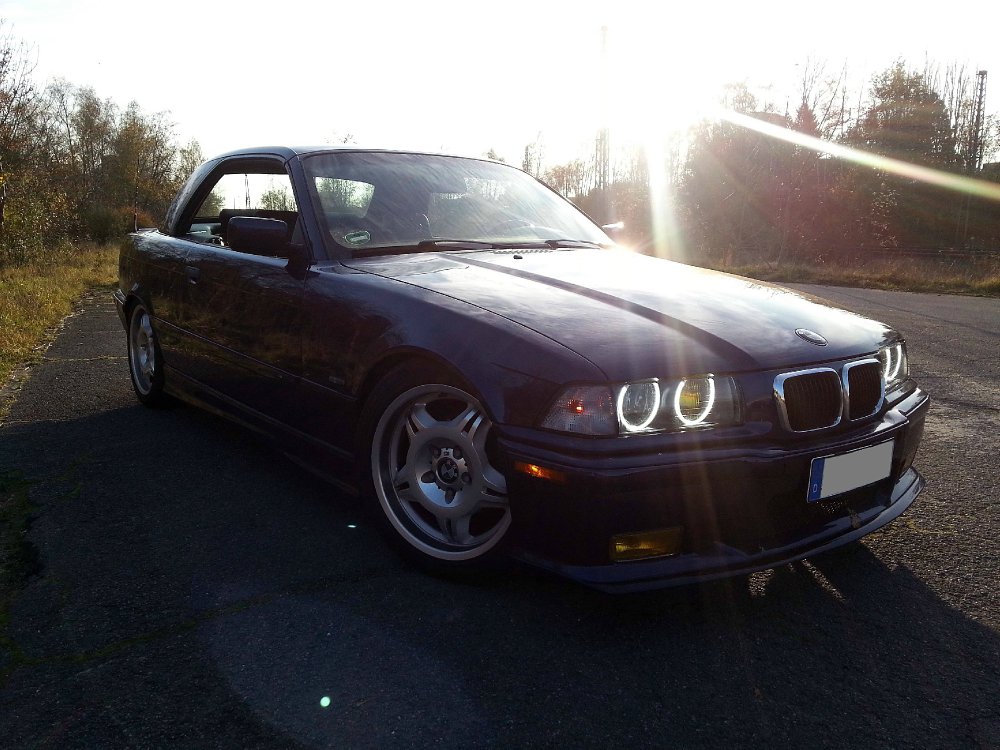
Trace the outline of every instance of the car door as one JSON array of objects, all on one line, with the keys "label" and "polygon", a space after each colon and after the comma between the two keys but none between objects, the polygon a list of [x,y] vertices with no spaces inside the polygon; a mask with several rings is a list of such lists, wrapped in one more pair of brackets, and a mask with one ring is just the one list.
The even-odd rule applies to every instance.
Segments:
[{"label": "car door", "polygon": [[[279,216],[294,227],[298,215],[286,175],[261,172],[262,168],[276,170],[280,167],[238,163],[225,164],[210,197],[219,222],[209,224],[211,234],[202,241],[190,241],[184,262],[185,290],[181,322],[188,335],[186,366],[191,377],[220,397],[269,418],[285,422],[288,402],[295,398],[296,385],[301,372],[302,272],[285,257],[273,257],[252,247],[237,250],[226,246],[226,222],[235,215]],[[238,200],[248,207],[244,209],[222,209],[217,207]],[[234,184],[245,186],[245,195],[236,197],[229,194]],[[200,221],[211,217],[211,211],[201,211]],[[278,187],[259,189],[269,183]]]}]

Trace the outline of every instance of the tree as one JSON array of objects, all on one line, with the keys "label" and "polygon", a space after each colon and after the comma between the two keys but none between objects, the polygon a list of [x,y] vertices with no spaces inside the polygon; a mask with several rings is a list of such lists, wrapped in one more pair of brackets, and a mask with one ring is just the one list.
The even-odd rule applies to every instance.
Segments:
[{"label": "tree", "polygon": [[192,138],[187,145],[178,150],[175,171],[175,179],[179,182],[185,182],[195,169],[205,161],[202,150],[198,141]]},{"label": "tree", "polygon": [[[846,136],[846,141],[859,149],[914,164],[948,170],[961,169],[952,126],[952,118],[942,98],[933,88],[928,72],[908,71],[902,61],[898,61],[885,71],[873,78],[870,103]],[[944,246],[954,240],[954,224],[941,220],[942,214],[956,215],[956,195],[911,178],[892,175],[875,168],[851,167],[849,172],[854,188],[855,235],[860,245],[873,244],[880,247],[911,247]]]},{"label": "tree", "polygon": [[807,109],[815,127],[809,129],[809,133],[823,138],[830,139],[843,135],[844,128],[847,123],[846,94],[844,83],[847,73],[846,64],[835,77],[827,76],[825,64],[807,59],[801,68],[800,97],[800,108],[796,118],[797,128],[802,132],[808,132],[798,126],[801,112],[803,107]]},{"label": "tree", "polygon": [[538,178],[543,171],[544,148],[542,142],[542,134],[540,131],[534,142],[525,145],[521,166],[522,170]]},{"label": "tree", "polygon": [[[785,142],[727,122],[703,124],[694,135],[679,190],[681,206],[692,221],[688,228],[696,241],[710,257],[726,257],[735,251],[752,253],[757,258],[780,259],[788,233],[788,217],[795,148]],[[785,116],[758,111],[754,117],[785,128],[792,124]]]},{"label": "tree", "polygon": [[542,176],[544,182],[567,198],[583,195],[586,190],[586,166],[582,160],[578,159],[566,163],[554,166],[546,170]]},{"label": "tree", "polygon": [[269,189],[263,192],[259,200],[258,204],[260,208],[269,210],[288,211],[296,211],[297,208],[295,200],[289,188],[284,185],[277,185],[272,181]]},{"label": "tree", "polygon": [[871,91],[872,99],[870,106],[848,134],[848,142],[872,152],[904,160],[912,163],[941,167],[950,167],[956,163],[955,144],[949,115],[939,94],[932,89],[923,74],[906,70],[902,61],[897,61],[890,68],[874,78]]},{"label": "tree", "polygon": [[15,39],[4,23],[0,20],[0,242],[4,239],[5,220],[8,197],[19,189],[18,179],[36,154],[37,142],[34,131],[37,124],[38,94],[31,78],[34,68],[29,59],[28,51],[23,42]]}]

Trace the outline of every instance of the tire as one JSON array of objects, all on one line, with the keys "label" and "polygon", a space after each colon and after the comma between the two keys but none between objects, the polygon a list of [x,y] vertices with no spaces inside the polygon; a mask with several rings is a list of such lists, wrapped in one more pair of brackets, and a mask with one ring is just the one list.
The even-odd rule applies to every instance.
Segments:
[{"label": "tire", "polygon": [[499,558],[511,521],[505,476],[491,463],[490,435],[493,425],[479,400],[453,380],[428,367],[419,365],[391,372],[374,389],[362,414],[362,456],[367,456],[371,487],[378,504],[376,514],[392,542],[408,558],[429,572],[452,572],[469,569],[480,569]]},{"label": "tire", "polygon": [[143,405],[154,408],[166,405],[167,399],[164,388],[163,360],[148,310],[140,301],[130,309],[127,341],[129,369],[132,385],[138,399]]}]

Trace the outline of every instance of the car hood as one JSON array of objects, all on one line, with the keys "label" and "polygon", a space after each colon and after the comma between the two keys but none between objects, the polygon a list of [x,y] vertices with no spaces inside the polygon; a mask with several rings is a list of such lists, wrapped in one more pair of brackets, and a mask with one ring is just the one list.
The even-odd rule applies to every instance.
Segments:
[{"label": "car hood", "polygon": [[[569,250],[504,250],[394,256],[348,261],[350,268],[392,278],[463,301],[514,321],[584,356],[604,371],[610,380],[705,373],[730,373],[791,367],[873,353],[894,334],[886,326],[848,312],[828,307],[789,290],[765,283],[619,250],[577,249]],[[818,333],[829,343],[820,347],[795,334],[798,328]]]}]

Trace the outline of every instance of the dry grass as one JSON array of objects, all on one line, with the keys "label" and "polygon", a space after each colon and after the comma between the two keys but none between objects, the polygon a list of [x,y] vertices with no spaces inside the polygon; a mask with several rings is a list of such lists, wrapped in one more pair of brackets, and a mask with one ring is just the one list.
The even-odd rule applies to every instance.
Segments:
[{"label": "dry grass", "polygon": [[840,258],[817,261],[811,264],[740,263],[706,264],[713,268],[766,281],[811,283],[879,289],[1000,297],[1000,256],[984,257],[974,259],[924,257],[896,258]]},{"label": "dry grass", "polygon": [[39,344],[44,340],[45,334],[72,311],[74,301],[88,289],[101,286],[110,286],[117,278],[118,246],[97,246],[88,244],[71,246],[55,251],[47,261],[17,266],[0,266],[0,388],[6,382],[14,369],[36,357]]}]

